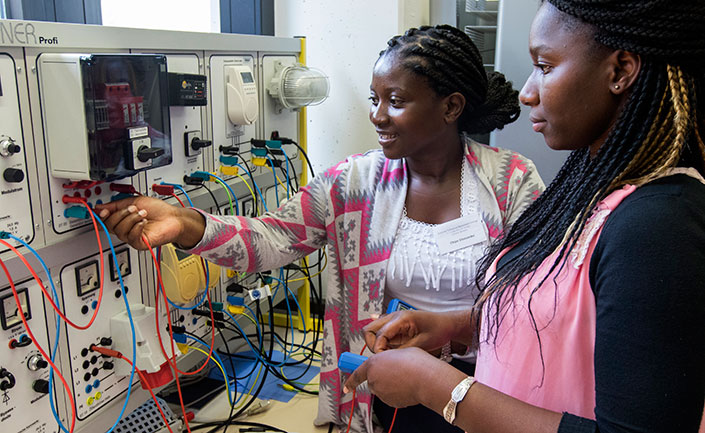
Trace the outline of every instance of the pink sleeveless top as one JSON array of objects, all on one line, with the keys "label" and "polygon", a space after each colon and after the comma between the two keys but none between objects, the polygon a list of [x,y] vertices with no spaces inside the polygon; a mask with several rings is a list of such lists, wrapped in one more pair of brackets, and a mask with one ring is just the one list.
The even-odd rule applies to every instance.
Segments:
[{"label": "pink sleeveless top", "polygon": [[[589,282],[589,262],[605,221],[609,215],[636,187],[629,185],[612,193],[597,205],[574,249],[562,269],[547,279],[533,297],[532,310],[540,333],[545,367],[541,363],[540,349],[528,309],[529,293],[548,272],[558,253],[551,254],[540,266],[535,274],[525,277],[520,283],[516,304],[502,309],[504,314],[495,345],[493,338],[488,339],[487,324],[482,325],[475,377],[481,383],[530,404],[560,413],[565,412],[594,420],[595,396],[594,355],[596,320],[595,297]],[[488,272],[490,276],[496,269],[499,256]],[[698,432],[705,433],[705,422]],[[489,317],[485,308],[484,317]]]}]

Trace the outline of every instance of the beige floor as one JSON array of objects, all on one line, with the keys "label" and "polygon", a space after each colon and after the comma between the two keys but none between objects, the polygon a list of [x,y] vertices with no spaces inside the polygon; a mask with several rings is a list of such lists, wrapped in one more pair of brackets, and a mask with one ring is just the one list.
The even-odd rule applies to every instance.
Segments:
[{"label": "beige floor", "polygon": [[[272,400],[269,409],[264,412],[240,419],[242,421],[248,421],[266,424],[285,430],[291,433],[327,433],[328,427],[317,427],[312,424],[316,416],[318,400],[317,396],[298,392],[293,399],[286,403]],[[198,412],[196,419],[204,422],[226,419],[229,413],[229,408],[227,397],[224,392]],[[239,431],[239,426],[231,426],[221,432],[235,433]],[[300,343],[303,333],[295,331],[296,340]],[[319,378],[317,374],[310,383],[318,383]]]},{"label": "beige floor", "polygon": [[[313,421],[316,415],[318,400],[316,396],[305,394],[299,394],[287,403],[272,400],[270,407],[267,411],[241,419],[240,420],[267,424],[287,431],[291,433],[327,433],[328,429],[313,426]],[[229,412],[227,398],[224,394],[216,398],[202,410],[197,419],[212,420],[225,419]],[[237,433],[240,428],[236,426],[231,426],[221,432]],[[312,380],[318,382],[318,375]]]}]

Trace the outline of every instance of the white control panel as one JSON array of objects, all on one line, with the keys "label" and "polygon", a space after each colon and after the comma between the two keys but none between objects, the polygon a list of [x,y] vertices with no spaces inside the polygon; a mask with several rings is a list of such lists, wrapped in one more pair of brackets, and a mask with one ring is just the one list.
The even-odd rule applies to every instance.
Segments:
[{"label": "white control panel", "polygon": [[[202,140],[206,138],[206,134],[201,115],[204,108],[199,106],[170,106],[171,138],[173,153],[173,159],[171,164],[163,167],[153,169],[146,172],[148,189],[154,184],[159,184],[163,182],[182,185],[188,193],[196,188],[184,184],[184,176],[191,175],[195,172],[204,170],[204,162],[205,148],[199,148],[193,140]],[[176,73],[199,74],[199,58],[195,55],[180,55],[168,54],[167,59],[168,72]],[[158,195],[149,190],[151,196]]]},{"label": "white control panel", "polygon": [[[20,112],[15,64],[12,58],[4,54],[0,54],[0,231],[8,232],[30,243],[34,236],[30,194],[27,177],[27,169],[25,157],[26,151],[21,126]],[[12,240],[8,241],[15,245],[20,244]],[[6,249],[0,245],[0,252]]]},{"label": "white control panel", "polygon": [[[231,121],[228,112],[228,88],[235,83],[227,83],[230,75],[230,81],[239,80],[237,72],[243,72],[252,71],[256,80],[255,63],[253,56],[211,56],[209,61],[210,69],[210,86],[209,90],[212,122],[212,134],[215,171],[225,179],[233,177],[230,173],[236,162],[244,166],[241,159],[250,160],[251,139],[256,138],[258,121],[251,124],[238,124]],[[258,167],[253,167],[253,175],[260,172]]]},{"label": "white control panel", "polygon": [[[58,432],[59,428],[51,412],[48,390],[49,365],[31,341],[19,315],[19,311],[10,286],[5,286],[0,291],[0,343],[4,348],[0,353],[0,423],[3,432],[45,433]],[[47,338],[47,325],[41,289],[34,279],[15,283],[23,311],[34,336],[47,354],[52,353]],[[57,377],[54,383],[54,396],[61,395],[66,392]]]},{"label": "white control panel", "polygon": [[[76,403],[78,420],[83,420],[123,394],[127,389],[128,376],[118,377],[115,373],[116,363],[125,361],[104,357],[88,349],[92,343],[109,347],[113,344],[110,329],[110,318],[126,309],[114,265],[109,265],[112,255],[109,249],[104,251],[104,265],[105,271],[103,295],[96,319],[90,328],[81,331],[67,326],[61,331],[67,331],[68,353],[70,361],[70,378]],[[63,307],[67,316],[78,325],[86,325],[99,305],[100,269],[100,259],[97,254],[64,266],[59,272],[63,298]],[[116,251],[129,304],[142,304],[138,258],[134,250],[118,246]],[[129,359],[132,353],[123,353]]]}]

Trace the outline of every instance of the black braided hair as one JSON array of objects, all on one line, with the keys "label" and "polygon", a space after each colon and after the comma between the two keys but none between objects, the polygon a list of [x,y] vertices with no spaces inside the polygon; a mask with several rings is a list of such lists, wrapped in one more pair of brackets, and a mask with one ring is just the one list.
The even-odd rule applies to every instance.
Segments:
[{"label": "black braided hair", "polygon": [[456,28],[448,25],[438,25],[407,29],[404,35],[398,35],[389,40],[387,48],[380,53],[380,58],[386,55],[396,55],[406,69],[425,78],[430,86],[438,95],[443,97],[455,92],[463,94],[466,100],[465,108],[458,121],[459,131],[471,134],[484,134],[503,127],[517,119],[520,113],[518,93],[501,73],[494,72],[487,74],[479,51],[468,35]]},{"label": "black braided hair", "polygon": [[[547,275],[540,275],[540,282],[531,288],[528,308],[532,318],[531,303],[534,294],[543,283],[555,278],[565,265],[596,203],[624,184],[641,185],[665,173],[675,166],[693,167],[705,175],[705,29],[705,0],[686,0],[675,2],[664,0],[546,0],[563,13],[565,22],[578,20],[581,31],[588,31],[603,48],[625,50],[641,55],[642,67],[624,106],[604,143],[594,157],[590,156],[588,148],[573,151],[555,178],[545,191],[491,247],[479,266],[476,283],[481,289],[476,308],[487,308],[489,338],[496,343],[498,327],[516,298],[519,282],[526,276],[533,275],[541,263],[554,252],[558,254]],[[490,266],[502,251],[517,245],[525,245],[524,249],[485,281]],[[534,320],[534,330],[540,346],[539,330]]]}]

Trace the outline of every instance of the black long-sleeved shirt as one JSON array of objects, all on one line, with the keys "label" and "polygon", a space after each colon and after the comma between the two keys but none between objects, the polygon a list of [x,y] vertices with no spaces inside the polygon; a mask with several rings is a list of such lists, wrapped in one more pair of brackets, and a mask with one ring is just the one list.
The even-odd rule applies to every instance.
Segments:
[{"label": "black long-sleeved shirt", "polygon": [[[637,189],[618,206],[607,219],[590,261],[589,275],[596,302],[595,387],[596,396],[595,421],[565,413],[557,433],[696,433],[702,417],[705,400],[705,185],[686,175],[674,175],[654,181]],[[502,259],[508,259],[523,248],[518,246]]]}]

